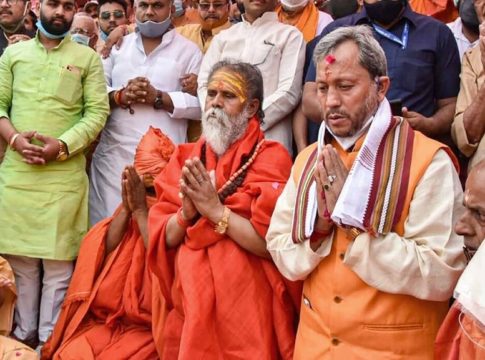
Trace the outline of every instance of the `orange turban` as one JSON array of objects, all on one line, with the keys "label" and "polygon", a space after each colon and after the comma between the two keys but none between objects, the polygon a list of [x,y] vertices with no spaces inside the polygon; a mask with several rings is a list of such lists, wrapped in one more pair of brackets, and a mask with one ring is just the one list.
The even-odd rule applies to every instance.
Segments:
[{"label": "orange turban", "polygon": [[171,140],[159,129],[150,126],[149,130],[147,132],[142,138],[139,143],[136,150],[134,162],[134,166],[139,175],[149,174],[155,177],[164,169],[176,147]]}]

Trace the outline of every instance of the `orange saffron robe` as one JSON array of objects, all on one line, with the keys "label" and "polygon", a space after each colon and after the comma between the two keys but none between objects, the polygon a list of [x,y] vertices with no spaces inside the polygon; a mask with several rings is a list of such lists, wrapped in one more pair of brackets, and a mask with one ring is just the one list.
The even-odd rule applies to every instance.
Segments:
[{"label": "orange saffron robe", "polygon": [[[178,359],[292,359],[296,329],[297,311],[301,289],[300,284],[287,282],[280,274],[271,260],[263,259],[246,251],[227,236],[215,233],[214,224],[201,217],[194,225],[188,228],[184,242],[175,250],[166,250],[165,230],[168,221],[182,205],[178,195],[181,170],[185,160],[195,156],[200,157],[204,139],[195,143],[180,145],[163,172],[155,180],[158,203],[151,208],[149,215],[150,246],[149,251],[149,265],[155,276],[167,301],[169,309],[165,324],[163,360]],[[232,211],[248,219],[260,236],[265,237],[275,203],[290,174],[291,160],[284,146],[272,141],[265,141],[248,171],[243,184],[224,202]],[[257,120],[252,119],[245,134],[218,161],[210,146],[206,146],[206,169],[214,170],[218,189],[240,168],[242,160],[264,136]],[[175,252],[175,261],[169,255]]]},{"label": "orange saffron robe", "polygon": [[318,35],[317,30],[319,18],[319,11],[312,1],[309,1],[305,8],[299,13],[290,17],[287,13],[285,13],[280,4],[276,9],[277,14],[280,22],[285,24],[292,25],[298,28],[302,33],[305,41],[308,42],[314,39]]},{"label": "orange saffron robe", "polygon": [[[350,242],[345,231],[338,227],[335,231],[330,254],[317,266],[304,282],[303,295],[306,300],[301,306],[300,321],[295,348],[295,360],[326,359],[399,359],[414,360],[433,359],[433,344],[440,325],[446,314],[449,303],[421,300],[408,295],[384,293],[369,285],[341,261]],[[400,220],[393,230],[402,236],[414,190],[435,154],[443,145],[416,132],[414,143],[408,191]],[[346,167],[350,169],[365,138],[361,136],[351,152],[346,152],[333,143]],[[308,156],[301,155],[295,163],[294,179],[297,183]],[[305,151],[310,155],[315,147],[309,147]]]},{"label": "orange saffron robe", "polygon": [[[112,218],[108,218],[93,227],[82,242],[75,270],[57,323],[52,334],[42,351],[42,359],[80,359],[107,359],[158,359],[157,347],[161,350],[161,343],[156,344],[154,339],[159,339],[163,324],[165,303],[160,293],[152,294],[152,286],[151,275],[146,265],[146,250],[141,236],[134,220],[130,220],[123,238],[118,246],[104,260],[105,240]],[[152,312],[157,314],[152,325]]]}]

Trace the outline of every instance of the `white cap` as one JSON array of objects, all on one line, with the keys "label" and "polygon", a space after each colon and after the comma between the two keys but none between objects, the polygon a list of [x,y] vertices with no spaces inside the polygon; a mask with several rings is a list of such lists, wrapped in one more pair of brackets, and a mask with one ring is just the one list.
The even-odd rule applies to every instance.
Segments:
[{"label": "white cap", "polygon": [[308,4],[309,0],[282,0],[280,1],[283,8],[289,11],[294,11],[302,8]]}]

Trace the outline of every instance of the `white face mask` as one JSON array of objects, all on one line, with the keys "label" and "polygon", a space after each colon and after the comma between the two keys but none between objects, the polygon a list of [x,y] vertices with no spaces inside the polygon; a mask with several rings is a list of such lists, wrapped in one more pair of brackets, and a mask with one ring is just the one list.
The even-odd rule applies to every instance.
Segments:
[{"label": "white face mask", "polygon": [[136,24],[138,29],[143,36],[150,38],[154,38],[162,36],[167,30],[171,24],[171,11],[169,15],[165,20],[160,22],[148,21],[142,22],[135,18]]},{"label": "white face mask", "polygon": [[71,34],[71,39],[76,42],[82,45],[89,46],[89,43],[91,38],[88,36],[83,34],[77,33],[73,34]]},{"label": "white face mask", "polygon": [[291,12],[296,11],[303,8],[307,5],[309,0],[281,0],[281,4],[284,9]]}]

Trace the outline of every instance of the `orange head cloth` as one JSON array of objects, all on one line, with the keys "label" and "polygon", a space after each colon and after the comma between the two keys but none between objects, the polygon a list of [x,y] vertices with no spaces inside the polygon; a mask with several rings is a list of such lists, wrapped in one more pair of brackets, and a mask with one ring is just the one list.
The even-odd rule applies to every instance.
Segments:
[{"label": "orange head cloth", "polygon": [[150,126],[150,128],[140,141],[137,147],[135,155],[134,166],[139,175],[143,175],[147,174],[156,177],[165,167],[175,149],[175,145],[173,143],[161,130]]},{"label": "orange head cloth", "polygon": [[247,96],[246,94],[247,88],[247,84],[244,78],[239,74],[235,72],[222,69],[216,71],[212,76],[209,83],[208,87],[214,86],[220,90],[226,90],[236,95],[243,104],[246,100]]}]

